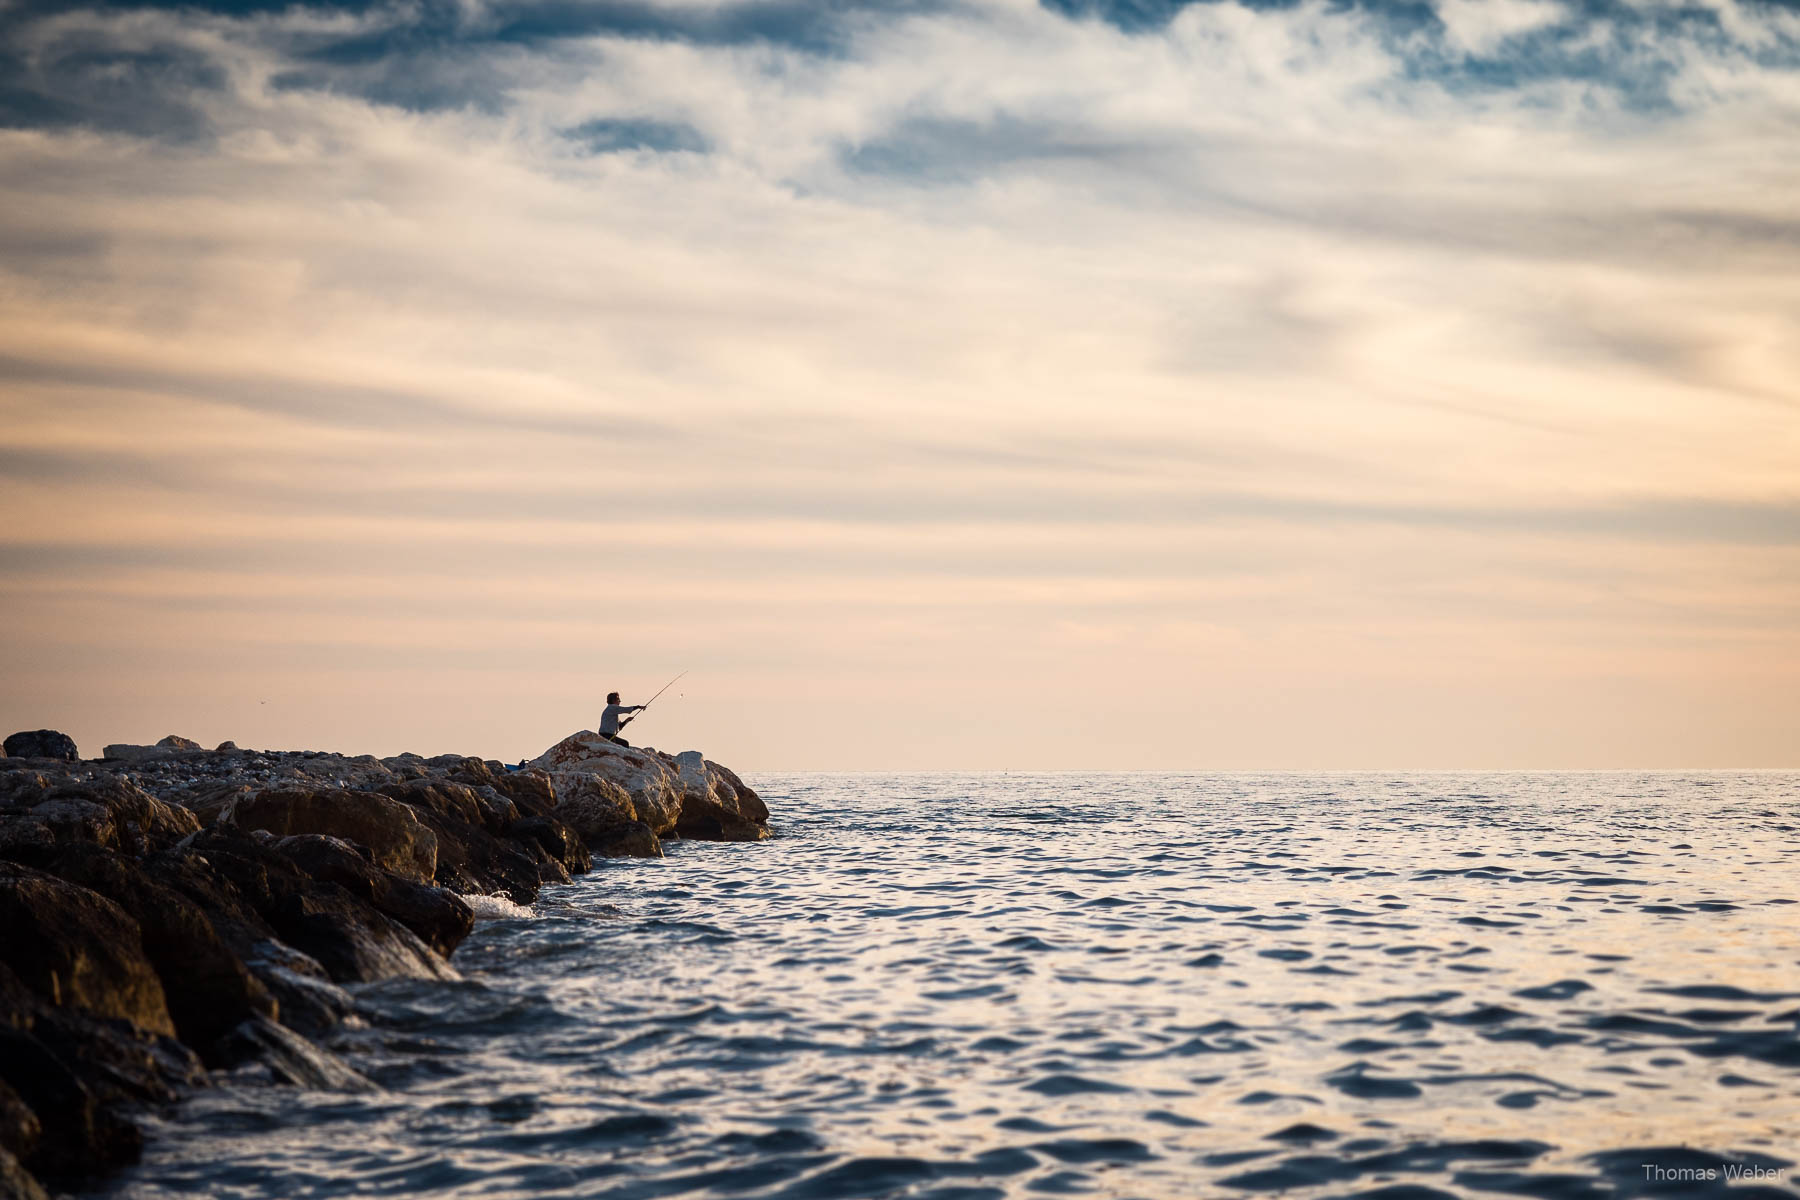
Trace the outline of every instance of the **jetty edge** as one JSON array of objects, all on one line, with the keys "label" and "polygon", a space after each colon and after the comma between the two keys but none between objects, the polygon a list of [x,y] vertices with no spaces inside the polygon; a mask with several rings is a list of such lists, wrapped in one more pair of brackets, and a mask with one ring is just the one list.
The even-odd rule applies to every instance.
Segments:
[{"label": "jetty edge", "polygon": [[51,1188],[81,1187],[140,1158],[144,1135],[133,1116],[205,1085],[214,1071],[314,1089],[365,1090],[375,1086],[319,1042],[337,1027],[361,1020],[347,985],[393,978],[455,979],[451,956],[476,921],[467,895],[529,904],[544,886],[590,871],[594,857],[659,857],[666,839],[753,841],[769,837],[768,808],[740,776],[694,751],[676,754],[615,744],[590,731],[577,732],[520,767],[461,755],[375,757],[201,746],[173,735],[153,745],[111,745],[99,759],[83,760],[66,734],[41,729],[6,737],[0,764],[0,1200],[42,1200]]}]

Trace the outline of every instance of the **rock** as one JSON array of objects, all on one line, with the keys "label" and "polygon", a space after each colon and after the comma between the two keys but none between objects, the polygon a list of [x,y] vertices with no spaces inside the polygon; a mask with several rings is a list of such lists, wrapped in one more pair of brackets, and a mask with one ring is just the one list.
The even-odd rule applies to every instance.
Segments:
[{"label": "rock", "polygon": [[133,762],[146,759],[160,758],[172,753],[168,749],[152,745],[122,744],[108,744],[103,751],[103,759],[121,762]]},{"label": "rock", "polygon": [[[272,938],[257,944],[244,960],[246,965],[277,999],[282,1024],[306,1036],[321,1037],[338,1026],[356,1022],[354,1001],[347,991],[332,982],[324,967],[307,955]],[[227,1055],[235,1048],[229,1045],[220,1050]]]},{"label": "rock", "polygon": [[627,794],[637,817],[660,836],[674,835],[712,840],[749,841],[767,837],[767,811],[759,797],[736,777],[692,750],[675,757],[618,745],[585,730],[561,741],[531,764],[548,772],[560,797],[559,812],[576,799],[578,828],[591,827],[599,837],[606,826],[601,808],[609,796],[594,785],[595,778],[615,784]]},{"label": "rock", "polygon": [[15,758],[42,758],[73,762],[80,761],[76,745],[72,738],[60,732],[49,729],[15,733],[5,738],[3,745],[5,756]]},{"label": "rock", "polygon": [[8,966],[0,967],[0,1091],[0,1152],[15,1156],[26,1169],[58,1182],[77,1182],[135,1159],[142,1142],[139,1132],[123,1115],[141,1105],[167,1103],[204,1076],[198,1061],[180,1044],[116,1018],[97,1017],[78,1007],[52,1005],[21,982]]},{"label": "rock", "polygon": [[30,1158],[42,1134],[42,1126],[38,1117],[12,1087],[0,1078],[0,1148],[19,1159]]},{"label": "rock", "polygon": [[528,815],[549,815],[557,809],[558,793],[548,772],[540,768],[529,768],[513,771],[503,769],[494,773],[496,790],[503,792],[511,798],[519,812]]},{"label": "rock", "polygon": [[34,856],[73,842],[90,842],[131,854],[142,854],[169,844],[199,829],[198,819],[184,809],[158,799],[121,776],[106,772],[21,770],[0,773],[0,851],[13,860],[36,861]]},{"label": "rock", "polygon": [[40,1121],[40,1134],[32,1153],[22,1161],[35,1173],[55,1179],[80,1180],[105,1170],[136,1161],[142,1149],[142,1136],[135,1126],[108,1110],[75,1073],[31,1033],[13,1029],[0,1029],[0,1075]]},{"label": "rock", "polygon": [[142,1136],[127,1117],[136,1105],[165,1103],[205,1077],[200,1059],[301,1086],[356,1089],[368,1082],[304,1038],[359,1023],[355,1002],[340,984],[394,978],[455,979],[446,958],[470,932],[474,913],[455,891],[532,902],[542,884],[590,869],[592,856],[658,856],[659,833],[722,838],[764,837],[768,811],[736,775],[692,752],[674,757],[577,733],[522,770],[467,756],[373,758],[310,752],[242,751],[229,741],[213,752],[173,735],[155,746],[108,746],[108,762],[84,763],[49,730],[11,738],[0,764],[0,1196],[39,1197],[31,1172],[59,1186],[75,1186],[137,1156]]},{"label": "rock", "polygon": [[248,784],[224,782],[212,786],[189,790],[183,797],[182,803],[196,818],[202,826],[211,826],[236,801],[253,794],[253,790]]},{"label": "rock", "polygon": [[603,776],[591,773],[572,773],[563,777],[556,815],[580,836],[590,852],[605,857],[662,857],[660,842],[648,824],[639,820],[631,797],[620,785]]},{"label": "rock", "polygon": [[738,814],[746,819],[766,825],[770,815],[766,805],[757,793],[748,786],[730,769],[710,760],[705,760],[705,766],[714,777],[716,782],[722,781],[736,797]]},{"label": "rock", "polygon": [[274,838],[262,843],[222,824],[197,838],[192,847],[228,882],[280,940],[316,961],[335,983],[365,982],[391,978],[456,978],[455,972],[414,934],[338,883],[313,879],[277,850]]},{"label": "rock", "polygon": [[631,822],[608,829],[587,838],[587,844],[593,854],[608,858],[632,857],[643,858],[664,857],[660,841],[648,825],[642,822]]},{"label": "rock", "polygon": [[[203,910],[225,947],[247,964],[261,944],[278,936],[260,913],[259,905],[266,907],[273,900],[264,879],[262,891],[252,898],[215,866],[215,858],[248,841],[233,831],[214,829],[140,861],[140,865],[154,881],[183,895]],[[253,886],[259,881],[255,875],[245,875],[244,880]]]},{"label": "rock", "polygon": [[[501,889],[517,903],[530,904],[544,879],[541,865],[550,861],[534,844],[521,844],[502,837],[508,821],[469,786],[445,780],[420,780],[385,785],[382,793],[407,807],[438,839],[437,884],[461,894],[490,894]],[[569,877],[558,868],[562,882]]]},{"label": "rock", "polygon": [[152,1032],[171,1035],[175,1032],[160,979],[146,954],[139,925],[116,904],[88,889],[15,864],[0,863],[0,928],[6,931],[0,942],[0,958],[24,984],[49,1004],[82,1008],[99,1015],[120,1018]]},{"label": "rock", "polygon": [[676,829],[684,837],[708,840],[733,841],[753,841],[768,837],[767,826],[745,815],[737,788],[712,768],[698,751],[686,751],[674,757],[682,790],[682,805]]},{"label": "rock", "polygon": [[350,843],[322,835],[304,835],[282,839],[275,848],[316,880],[335,883],[370,903],[386,916],[401,923],[439,954],[447,959],[473,928],[473,912],[461,898],[447,889],[417,883],[378,869]]},{"label": "rock", "polygon": [[356,1093],[377,1092],[376,1085],[337,1056],[278,1024],[259,1018],[245,1022],[230,1033],[225,1045],[238,1059],[257,1058],[276,1081],[311,1090]]},{"label": "rock", "polygon": [[49,1200],[49,1196],[35,1178],[29,1174],[15,1156],[4,1149],[0,1149],[0,1200]]},{"label": "rock", "polygon": [[571,773],[563,776],[558,792],[559,802],[556,811],[559,817],[583,836],[600,833],[620,825],[638,822],[639,818],[631,797],[621,785],[601,775],[590,773]]},{"label": "rock", "polygon": [[295,791],[266,791],[237,800],[218,820],[243,830],[263,829],[279,837],[301,834],[323,834],[341,838],[367,848],[376,865],[417,882],[432,883],[437,871],[438,839],[407,806],[379,793],[342,790]]},{"label": "rock", "polygon": [[278,1007],[266,988],[223,943],[204,911],[187,896],[152,879],[139,865],[99,846],[82,845],[66,848],[53,863],[56,875],[103,895],[134,916],[142,932],[143,948],[160,979],[174,1026],[181,1039],[210,1058],[210,1050],[228,1031],[251,1017],[275,1017]]},{"label": "rock", "polygon": [[459,895],[445,888],[419,883],[381,872],[371,899],[378,911],[410,931],[427,946],[447,959],[470,933],[474,924],[474,912]]},{"label": "rock", "polygon": [[591,869],[591,856],[582,836],[562,820],[548,815],[519,818],[508,827],[507,835],[512,841],[535,844],[569,875],[584,873]]},{"label": "rock", "polygon": [[680,812],[681,792],[677,773],[650,751],[615,744],[588,730],[564,739],[530,764],[546,771],[562,796],[565,784],[585,775],[599,776],[620,786],[629,795],[638,818],[660,834],[673,832]]},{"label": "rock", "polygon": [[270,919],[284,939],[314,957],[336,982],[370,982],[393,978],[454,979],[457,974],[415,935],[335,884],[317,884],[312,888],[287,891]]},{"label": "rock", "polygon": [[218,745],[215,750],[216,753],[236,753],[241,752],[239,747],[234,741],[228,740]]}]

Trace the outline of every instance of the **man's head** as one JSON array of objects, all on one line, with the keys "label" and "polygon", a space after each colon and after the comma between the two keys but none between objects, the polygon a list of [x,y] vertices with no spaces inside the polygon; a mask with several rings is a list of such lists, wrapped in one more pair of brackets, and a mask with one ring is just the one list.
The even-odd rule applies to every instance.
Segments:
[{"label": "man's head", "polygon": [[607,703],[616,705],[620,703],[620,694],[616,692],[609,692],[607,695]]}]

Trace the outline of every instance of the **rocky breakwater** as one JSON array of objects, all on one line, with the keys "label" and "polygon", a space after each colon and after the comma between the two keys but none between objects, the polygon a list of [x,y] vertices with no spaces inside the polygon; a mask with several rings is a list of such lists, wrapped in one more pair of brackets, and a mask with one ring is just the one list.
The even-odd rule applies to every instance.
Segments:
[{"label": "rocky breakwater", "polygon": [[735,774],[693,752],[677,755],[615,745],[590,732],[576,733],[520,768],[462,755],[377,757],[207,749],[173,736],[154,746],[111,745],[101,760],[81,760],[73,742],[52,730],[7,737],[0,765],[0,1197],[42,1197],[44,1184],[70,1188],[136,1159],[143,1139],[133,1114],[173,1100],[219,1071],[302,1087],[356,1089],[373,1086],[328,1049],[333,1029],[359,1020],[354,985],[390,978],[454,979],[453,953],[475,923],[470,898],[499,895],[524,905],[547,883],[567,882],[601,857],[660,856],[665,839],[755,840],[767,836],[767,807]]}]

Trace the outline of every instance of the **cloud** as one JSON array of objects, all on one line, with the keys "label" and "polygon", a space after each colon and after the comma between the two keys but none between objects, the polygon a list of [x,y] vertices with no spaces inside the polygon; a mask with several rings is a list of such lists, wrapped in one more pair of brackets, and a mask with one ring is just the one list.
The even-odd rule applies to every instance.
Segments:
[{"label": "cloud", "polygon": [[1553,0],[1437,0],[1437,14],[1450,42],[1461,51],[1470,55],[1488,56],[1508,40],[1561,23],[1570,15],[1564,5]]},{"label": "cloud", "polygon": [[[746,699],[777,678],[806,708],[811,731],[747,727],[724,711],[693,738],[728,760],[808,762],[808,738],[837,740],[842,763],[893,764],[890,727],[940,686],[985,686],[1015,715],[998,750],[971,727],[958,762],[1072,762],[1050,696],[1128,684],[1154,700],[1135,763],[1183,764],[1199,703],[1168,666],[1236,695],[1336,678],[1397,715],[1370,759],[1494,761],[1480,728],[1424,750],[1405,733],[1465,686],[1507,695],[1558,763],[1605,761],[1576,735],[1596,696],[1625,697],[1697,757],[1735,740],[1692,697],[1730,688],[1794,710],[1800,513],[1793,469],[1800,371],[1793,155],[1800,39],[1792,12],[1762,5],[1038,5],[1008,1],[810,6],[648,1],[636,4],[13,6],[0,15],[10,89],[0,100],[0,380],[9,439],[0,461],[7,652],[36,696],[96,694],[185,679],[167,711],[226,722],[209,697],[260,669],[308,698],[270,738],[339,737],[331,677],[392,697],[367,739],[535,751],[591,669],[622,673],[692,652]],[[1330,712],[1299,706],[1263,728],[1208,705],[1249,746],[1280,747],[1282,722],[1329,729]],[[443,699],[462,660],[472,696],[507,687],[503,733]],[[403,690],[436,680],[415,719]],[[16,700],[20,727],[56,721]],[[509,660],[537,684],[495,682]]]}]

